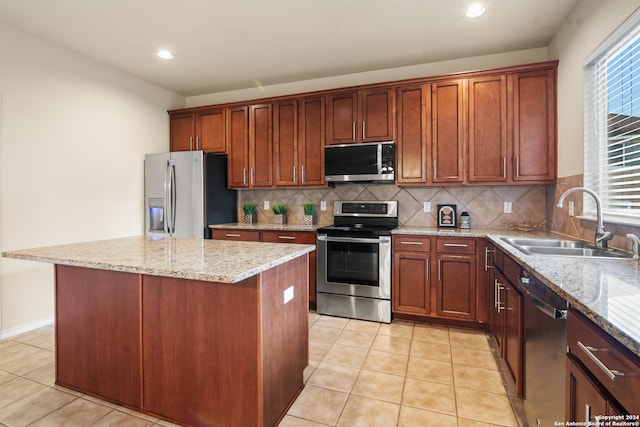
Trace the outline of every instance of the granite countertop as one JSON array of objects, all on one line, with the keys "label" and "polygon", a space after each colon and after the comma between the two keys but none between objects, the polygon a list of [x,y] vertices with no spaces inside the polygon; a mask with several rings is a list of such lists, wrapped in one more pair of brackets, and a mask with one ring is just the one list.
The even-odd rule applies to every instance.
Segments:
[{"label": "granite countertop", "polygon": [[243,230],[266,231],[302,231],[313,232],[322,227],[327,225],[323,225],[285,224],[255,223],[254,224],[236,223],[227,223],[225,224],[219,224],[209,225],[209,229],[228,229]]},{"label": "granite countertop", "polygon": [[592,259],[534,255],[527,255],[500,238],[510,236],[543,237],[566,237],[561,235],[545,231],[525,233],[506,230],[486,229],[454,229],[448,230],[435,228],[399,227],[392,232],[396,234],[469,237],[483,237],[488,239],[520,265],[558,294],[566,299],[570,305],[592,320],[631,351],[640,357],[640,273],[640,261]]},{"label": "granite countertop", "polygon": [[235,283],[310,252],[315,249],[315,245],[308,245],[273,243],[171,238],[156,238],[138,236],[130,237],[2,252],[4,257],[74,266],[159,276],[228,283]]}]

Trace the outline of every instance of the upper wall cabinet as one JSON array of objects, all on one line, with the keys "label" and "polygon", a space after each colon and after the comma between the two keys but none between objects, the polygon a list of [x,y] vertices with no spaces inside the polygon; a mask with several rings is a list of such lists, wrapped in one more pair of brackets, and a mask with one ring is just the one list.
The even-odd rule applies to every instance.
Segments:
[{"label": "upper wall cabinet", "polygon": [[508,75],[508,90],[510,103],[508,107],[509,120],[511,127],[509,131],[510,144],[513,150],[512,161],[512,181],[517,182],[549,182],[555,179],[557,166],[556,157],[557,148],[556,137],[557,130],[556,119],[556,68],[512,74]]},{"label": "upper wall cabinet", "polygon": [[228,108],[227,131],[230,145],[229,149],[228,170],[228,186],[234,188],[271,187],[273,182],[272,175],[272,103],[248,105]]},{"label": "upper wall cabinet", "polygon": [[468,90],[469,97],[468,110],[468,178],[469,182],[506,182],[508,157],[507,146],[507,79],[505,74],[500,75],[474,78],[469,79]]},{"label": "upper wall cabinet", "polygon": [[394,89],[380,89],[378,90],[365,90],[357,92],[348,92],[332,94],[327,97],[327,144],[342,144],[368,142],[389,141],[394,140]]},{"label": "upper wall cabinet", "polygon": [[324,97],[311,97],[313,98],[292,99],[274,103],[274,185],[284,187],[295,186],[324,186],[325,109]]},{"label": "upper wall cabinet", "polygon": [[430,164],[428,149],[430,126],[431,91],[429,85],[423,84],[397,88],[397,133],[396,156],[396,182],[401,185],[420,184],[426,184],[428,179],[426,166]]},{"label": "upper wall cabinet", "polygon": [[464,173],[465,157],[465,142],[466,138],[464,124],[466,109],[466,80],[461,79],[439,82],[431,84],[431,95],[432,101],[431,114],[432,128],[431,135],[433,172],[432,179],[433,183],[463,183],[465,179]]},{"label": "upper wall cabinet", "polygon": [[170,151],[179,151],[202,150],[206,152],[221,153],[226,153],[226,117],[224,108],[217,108],[188,113],[182,112],[170,112]]}]

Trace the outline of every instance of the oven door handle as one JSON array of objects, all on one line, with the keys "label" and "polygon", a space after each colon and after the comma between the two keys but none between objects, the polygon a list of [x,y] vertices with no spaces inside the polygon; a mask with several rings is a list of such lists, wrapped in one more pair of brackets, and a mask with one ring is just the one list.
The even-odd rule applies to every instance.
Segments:
[{"label": "oven door handle", "polygon": [[390,243],[390,237],[370,238],[346,237],[332,237],[324,235],[318,235],[317,238],[320,241],[336,242],[357,243],[373,243],[386,244]]}]

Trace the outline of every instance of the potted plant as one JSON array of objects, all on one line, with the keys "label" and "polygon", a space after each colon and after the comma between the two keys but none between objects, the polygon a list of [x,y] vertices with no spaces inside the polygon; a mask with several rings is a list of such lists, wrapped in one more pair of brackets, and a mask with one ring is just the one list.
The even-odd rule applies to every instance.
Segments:
[{"label": "potted plant", "polygon": [[304,225],[313,225],[315,217],[316,208],[315,204],[310,203],[306,203],[303,205],[304,213],[304,217],[303,221]]},{"label": "potted plant", "polygon": [[257,223],[257,205],[255,204],[249,203],[247,204],[243,204],[244,218],[244,223],[246,224],[250,224]]},{"label": "potted plant", "polygon": [[286,216],[287,206],[283,204],[275,204],[271,207],[274,213],[274,223],[277,224],[286,224]]}]

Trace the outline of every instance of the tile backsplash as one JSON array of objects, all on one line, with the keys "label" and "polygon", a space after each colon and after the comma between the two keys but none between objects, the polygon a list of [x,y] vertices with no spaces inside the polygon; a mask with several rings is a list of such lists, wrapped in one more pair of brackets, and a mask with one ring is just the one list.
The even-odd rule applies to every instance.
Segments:
[{"label": "tile backsplash", "polygon": [[[303,203],[316,203],[316,220],[319,225],[329,225],[333,223],[333,202],[344,200],[397,200],[399,204],[399,220],[401,225],[432,227],[437,227],[436,211],[438,204],[456,204],[458,217],[463,210],[469,212],[472,227],[506,229],[505,221],[519,223],[525,222],[535,224],[546,220],[547,210],[547,187],[543,185],[501,186],[458,186],[436,187],[400,187],[390,184],[361,184],[349,183],[321,189],[268,189],[242,190],[239,194],[239,218],[242,218],[242,205],[246,203],[255,203],[258,207],[258,223],[273,223],[273,212],[269,209],[264,209],[264,201],[268,201],[271,207],[275,204],[286,204],[288,208],[288,224],[303,224]],[[512,202],[512,213],[504,213],[504,202]],[[424,202],[430,202],[430,212],[423,212]],[[326,211],[320,211],[320,201],[326,201]]]}]

